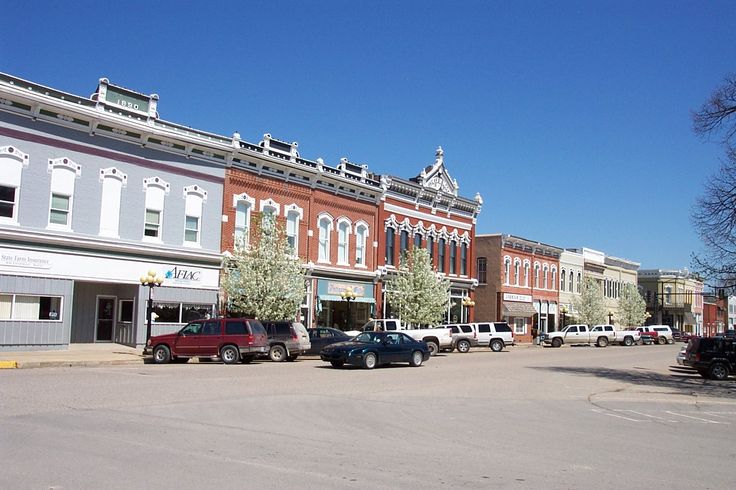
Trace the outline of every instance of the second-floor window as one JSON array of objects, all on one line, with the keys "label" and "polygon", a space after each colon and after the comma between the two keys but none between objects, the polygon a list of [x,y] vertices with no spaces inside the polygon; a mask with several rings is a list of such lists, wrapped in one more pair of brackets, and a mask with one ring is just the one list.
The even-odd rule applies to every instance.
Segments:
[{"label": "second-floor window", "polygon": [[434,238],[431,236],[427,236],[426,242],[428,251],[429,253],[430,260],[430,264],[433,264],[434,260]]},{"label": "second-floor window", "polygon": [[386,265],[394,265],[394,258],[395,236],[395,230],[390,227],[386,229],[385,259]]},{"label": "second-floor window", "polygon": [[71,230],[72,220],[73,200],[76,178],[81,175],[81,167],[67,158],[57,158],[59,159],[49,160],[49,168],[52,174],[51,181],[51,193],[49,213],[49,227]]},{"label": "second-floor window", "polygon": [[361,266],[366,266],[366,247],[368,232],[367,226],[361,223],[356,226],[356,265]]},{"label": "second-floor window", "polygon": [[460,274],[463,275],[467,275],[467,256],[468,248],[467,244],[463,243],[461,246],[461,253]]},{"label": "second-floor window", "polygon": [[349,264],[349,239],[350,229],[351,225],[349,221],[343,220],[338,223],[338,264],[342,264],[344,265]]},{"label": "second-floor window", "polygon": [[144,237],[158,238],[160,237],[161,221],[161,211],[156,210],[152,209],[146,209],[145,213],[144,232]]},{"label": "second-floor window", "polygon": [[445,238],[440,238],[438,242],[438,271],[444,273],[445,271]]},{"label": "second-floor window", "polygon": [[170,185],[162,180],[158,176],[143,180],[145,192],[145,208],[143,238],[144,241],[161,241],[162,237],[165,196],[169,193]]},{"label": "second-floor window", "polygon": [[185,223],[185,236],[184,240],[186,243],[197,244],[199,243],[200,221],[199,217],[193,216],[186,216]]},{"label": "second-floor window", "polygon": [[330,236],[332,228],[332,221],[330,217],[324,216],[318,220],[319,238],[318,260],[322,262],[330,262]]},{"label": "second-floor window", "polygon": [[71,196],[56,193],[52,193],[49,220],[50,224],[68,227],[71,222],[70,218],[71,212]]},{"label": "second-floor window", "polygon": [[184,188],[185,204],[185,223],[184,244],[190,246],[199,246],[201,238],[201,229],[203,204],[207,197],[207,192],[197,185],[193,185]]},{"label": "second-floor window", "polygon": [[250,221],[253,204],[245,200],[239,200],[236,205],[235,225],[234,236],[236,246],[246,245],[249,243],[250,233]]},{"label": "second-floor window", "polygon": [[477,260],[477,272],[479,284],[487,284],[487,259],[484,257],[479,257]]},{"label": "second-floor window", "polygon": [[296,255],[298,253],[299,223],[300,215],[299,211],[291,210],[287,212],[286,225],[286,233],[287,241],[290,247]]},{"label": "second-floor window", "polygon": [[0,222],[17,224],[18,216],[19,197],[20,193],[23,168],[28,166],[29,162],[29,156],[16,148],[12,146],[0,147],[0,186]]},{"label": "second-floor window", "polygon": [[117,237],[119,233],[119,227],[122,189],[127,185],[127,175],[114,168],[100,170],[100,175],[102,182],[102,192],[99,234],[103,236]]},{"label": "second-floor window", "polygon": [[449,259],[450,263],[449,268],[450,274],[456,274],[456,262],[457,244],[454,240],[450,242]]},{"label": "second-floor window", "polygon": [[520,284],[520,271],[521,263],[518,259],[514,261],[514,284],[517,286],[521,285]]},{"label": "second-floor window", "polygon": [[403,257],[403,254],[407,251],[408,247],[409,239],[409,232],[406,230],[402,230],[400,234],[400,253]]}]

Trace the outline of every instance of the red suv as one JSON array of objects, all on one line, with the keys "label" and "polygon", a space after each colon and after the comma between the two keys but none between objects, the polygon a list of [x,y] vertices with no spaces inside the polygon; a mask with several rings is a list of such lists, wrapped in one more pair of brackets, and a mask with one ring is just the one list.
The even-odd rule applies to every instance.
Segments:
[{"label": "red suv", "polygon": [[269,348],[269,342],[265,329],[258,320],[246,318],[216,318],[193,321],[189,323],[176,333],[154,336],[149,339],[143,352],[144,356],[151,356],[154,362],[160,364],[166,363],[172,360],[185,362],[192,357],[218,357],[226,364],[233,364],[238,362],[249,363],[258,355],[268,354]]}]

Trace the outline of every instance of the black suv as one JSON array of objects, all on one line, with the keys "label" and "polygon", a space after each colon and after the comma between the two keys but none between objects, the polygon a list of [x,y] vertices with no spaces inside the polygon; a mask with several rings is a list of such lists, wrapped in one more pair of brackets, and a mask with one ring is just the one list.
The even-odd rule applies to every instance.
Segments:
[{"label": "black suv", "polygon": [[707,337],[705,338],[693,338],[689,343],[685,354],[684,365],[692,367],[703,377],[718,380],[725,380],[730,374],[734,374],[736,367],[736,340],[731,338],[719,337]]}]

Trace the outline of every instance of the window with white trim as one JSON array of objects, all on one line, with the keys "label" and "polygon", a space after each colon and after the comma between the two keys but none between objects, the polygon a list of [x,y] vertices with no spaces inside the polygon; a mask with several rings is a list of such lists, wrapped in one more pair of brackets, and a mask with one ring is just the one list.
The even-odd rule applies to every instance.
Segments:
[{"label": "window with white trim", "polygon": [[184,246],[199,246],[201,238],[201,229],[203,204],[208,194],[202,188],[197,185],[184,187],[184,196],[186,201],[185,206],[185,219],[184,242]]},{"label": "window with white trim", "polygon": [[67,158],[49,159],[48,167],[51,177],[51,191],[49,213],[49,228],[70,231],[72,222],[73,198],[76,178],[81,175],[81,166]]},{"label": "window with white trim", "polygon": [[449,274],[456,274],[456,264],[457,246],[457,242],[451,239],[449,247]]},{"label": "window with white trim", "polygon": [[61,311],[62,299],[60,296],[47,296],[0,293],[0,320],[40,320],[61,321],[63,316]]},{"label": "window with white trim", "polygon": [[552,290],[554,290],[556,285],[557,285],[557,271],[556,267],[552,267],[551,270],[551,282],[550,286]]},{"label": "window with white trim", "polygon": [[467,275],[467,260],[468,246],[466,243],[462,243],[461,246],[461,251],[460,274],[464,276]]},{"label": "window with white trim", "polygon": [[144,226],[143,241],[150,241],[161,242],[162,238],[164,207],[165,196],[169,193],[170,185],[158,177],[152,177],[143,181],[143,187],[145,194],[145,203]]},{"label": "window with white trim", "polygon": [[255,206],[255,199],[244,193],[237,195],[233,195],[233,206],[235,210],[234,243],[235,247],[244,247],[248,245],[250,236],[251,218],[251,214]]},{"label": "window with white trim", "polygon": [[368,226],[364,223],[358,223],[356,226],[356,266],[366,266],[366,248],[368,233]]},{"label": "window with white trim", "polygon": [[487,257],[478,257],[477,260],[477,270],[478,280],[479,284],[487,284]]},{"label": "window with white trim", "polygon": [[285,207],[284,210],[286,217],[286,235],[287,241],[294,254],[298,255],[299,237],[299,223],[303,215],[303,210],[295,204],[292,204]]},{"label": "window with white trim", "polygon": [[547,265],[545,264],[543,267],[543,284],[542,288],[545,289],[549,289],[549,285],[548,281],[549,275],[549,270]]},{"label": "window with white trim", "polygon": [[332,218],[328,215],[321,215],[318,219],[319,240],[318,253],[318,262],[330,262],[330,237],[332,229]]},{"label": "window with white trim", "polygon": [[0,223],[17,224],[18,220],[18,213],[19,199],[22,175],[23,168],[28,166],[29,160],[29,156],[12,146],[0,147]]},{"label": "window with white trim", "polygon": [[577,278],[576,291],[577,293],[581,293],[582,283],[582,273],[578,271]]},{"label": "window with white trim", "polygon": [[346,219],[340,219],[338,222],[338,252],[337,263],[341,265],[349,265],[349,238],[351,227],[350,221]]},{"label": "window with white trim", "polygon": [[509,257],[505,257],[504,260],[504,284],[509,285],[510,283],[510,278],[511,258]]},{"label": "window with white trim", "polygon": [[110,237],[119,237],[119,227],[122,190],[127,184],[127,175],[114,168],[100,169],[100,180],[102,183],[102,190],[99,235]]},{"label": "window with white trim", "polygon": [[518,258],[514,260],[514,284],[517,286],[521,285],[520,284],[520,272],[521,262]]},{"label": "window with white trim", "polygon": [[540,265],[536,262],[534,265],[534,287],[537,289],[541,288],[540,287],[540,283],[539,285],[540,279]]},{"label": "window with white trim", "polygon": [[530,262],[526,259],[524,262],[524,285],[525,287],[529,287],[529,282]]}]

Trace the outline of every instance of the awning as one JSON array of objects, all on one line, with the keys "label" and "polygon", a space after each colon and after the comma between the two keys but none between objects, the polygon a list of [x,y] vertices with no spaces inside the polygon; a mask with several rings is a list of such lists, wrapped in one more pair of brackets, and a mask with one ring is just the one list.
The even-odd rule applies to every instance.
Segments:
[{"label": "awning", "polygon": [[690,325],[696,325],[696,319],[693,313],[688,311],[687,310],[684,314],[684,323]]},{"label": "awning", "polygon": [[[342,297],[338,295],[320,294],[318,297],[319,301],[334,301],[339,302],[346,301]],[[357,297],[350,301],[352,302],[371,303],[375,303],[375,299],[372,297]]]},{"label": "awning", "polygon": [[505,302],[503,305],[504,316],[515,317],[532,317],[537,313],[535,309],[531,303],[509,302]]}]

